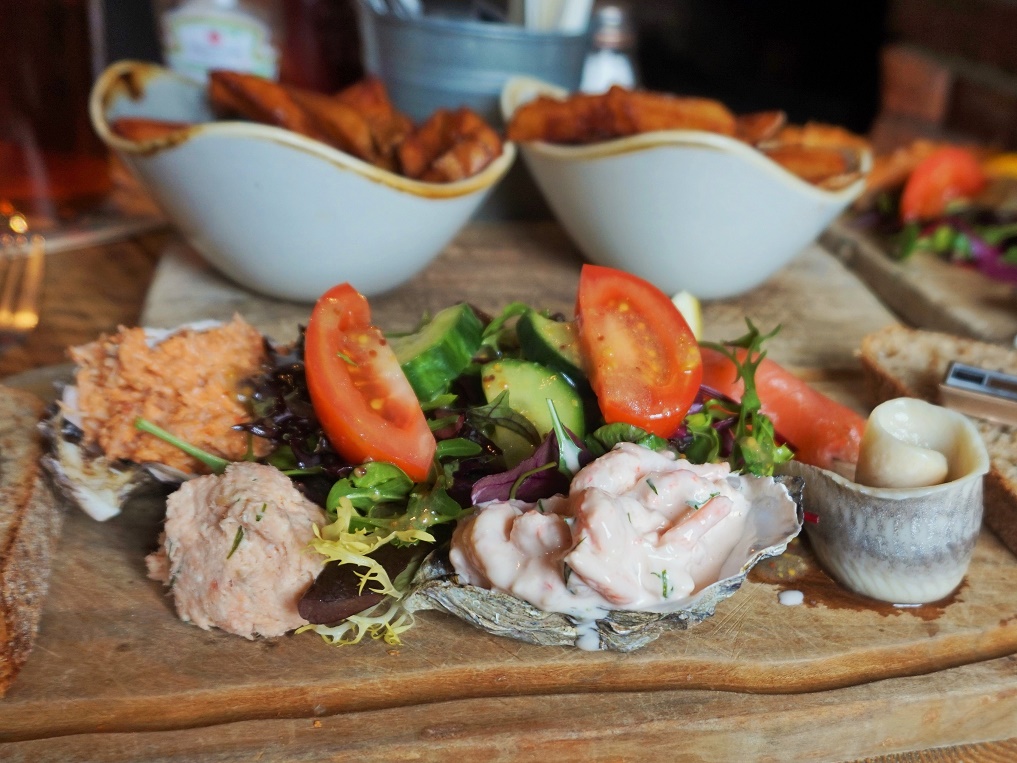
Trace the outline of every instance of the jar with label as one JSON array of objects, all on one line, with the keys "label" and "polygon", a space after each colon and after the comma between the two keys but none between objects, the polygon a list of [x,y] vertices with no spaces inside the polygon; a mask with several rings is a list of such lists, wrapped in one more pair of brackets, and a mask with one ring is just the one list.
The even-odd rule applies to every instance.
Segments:
[{"label": "jar with label", "polygon": [[246,72],[272,79],[278,78],[283,24],[281,0],[160,0],[159,18],[165,64],[179,73],[203,82],[210,70],[221,69]]}]

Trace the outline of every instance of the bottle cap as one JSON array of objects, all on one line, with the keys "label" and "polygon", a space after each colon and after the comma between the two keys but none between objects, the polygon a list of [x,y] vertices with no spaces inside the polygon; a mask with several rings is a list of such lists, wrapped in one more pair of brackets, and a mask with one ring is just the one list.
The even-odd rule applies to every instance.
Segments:
[{"label": "bottle cap", "polygon": [[635,33],[626,4],[613,4],[599,5],[595,12],[593,22],[593,43],[596,48],[622,50],[632,48],[636,40]]}]

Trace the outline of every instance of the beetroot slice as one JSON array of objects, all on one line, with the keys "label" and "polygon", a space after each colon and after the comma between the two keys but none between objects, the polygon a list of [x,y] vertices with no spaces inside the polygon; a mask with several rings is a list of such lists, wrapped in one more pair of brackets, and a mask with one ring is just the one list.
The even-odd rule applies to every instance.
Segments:
[{"label": "beetroot slice", "polygon": [[[361,579],[356,573],[362,569],[348,564],[342,565],[337,562],[328,562],[298,603],[298,611],[301,617],[313,624],[334,624],[365,610],[381,601],[384,596],[369,591],[370,583],[360,592]],[[431,545],[423,542],[410,546],[394,546],[386,543],[371,556],[379,562],[393,580],[417,557],[421,557],[430,551]]]}]

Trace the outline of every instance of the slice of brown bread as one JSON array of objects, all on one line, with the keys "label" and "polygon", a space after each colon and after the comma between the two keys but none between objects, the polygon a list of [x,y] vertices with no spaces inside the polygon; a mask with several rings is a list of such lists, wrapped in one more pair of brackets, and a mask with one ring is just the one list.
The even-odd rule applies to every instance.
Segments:
[{"label": "slice of brown bread", "polygon": [[[861,343],[860,356],[870,397],[875,404],[900,396],[915,397],[941,404],[939,388],[950,362],[955,360],[967,364],[1010,374],[1017,374],[1017,350],[1008,347],[931,331],[910,329],[902,326],[890,326],[865,337]],[[971,418],[984,438],[991,461],[991,469],[985,480],[985,524],[1017,555],[1017,427],[975,418]]]},{"label": "slice of brown bread", "polygon": [[43,446],[36,428],[43,408],[43,402],[30,393],[0,386],[0,696],[4,695],[29,655],[38,627],[48,586],[50,567],[62,521],[62,513],[39,466]]}]

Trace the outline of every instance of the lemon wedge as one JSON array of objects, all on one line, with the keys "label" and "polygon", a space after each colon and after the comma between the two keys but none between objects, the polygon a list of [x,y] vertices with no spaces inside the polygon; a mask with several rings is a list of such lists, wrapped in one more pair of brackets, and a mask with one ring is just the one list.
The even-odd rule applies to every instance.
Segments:
[{"label": "lemon wedge", "polygon": [[678,309],[686,321],[693,333],[697,341],[701,340],[703,329],[703,322],[701,308],[699,300],[693,295],[687,291],[683,290],[672,297],[672,302]]}]

